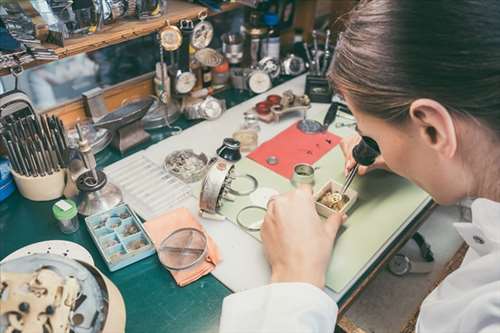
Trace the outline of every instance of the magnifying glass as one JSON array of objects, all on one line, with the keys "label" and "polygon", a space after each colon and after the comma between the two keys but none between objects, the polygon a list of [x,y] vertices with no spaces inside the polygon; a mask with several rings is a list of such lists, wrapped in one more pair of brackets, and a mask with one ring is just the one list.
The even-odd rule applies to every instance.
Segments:
[{"label": "magnifying glass", "polygon": [[167,269],[177,271],[185,270],[193,267],[203,261],[207,254],[207,239],[204,233],[197,229],[193,228],[182,228],[173,232],[162,241],[158,250],[158,254],[160,261]]}]

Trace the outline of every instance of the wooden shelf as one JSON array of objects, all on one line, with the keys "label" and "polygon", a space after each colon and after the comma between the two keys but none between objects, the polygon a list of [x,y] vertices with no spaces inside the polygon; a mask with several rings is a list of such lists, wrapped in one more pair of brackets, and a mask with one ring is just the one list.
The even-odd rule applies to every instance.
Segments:
[{"label": "wooden shelf", "polygon": [[[167,14],[160,18],[145,20],[122,20],[110,25],[104,26],[103,30],[95,34],[78,38],[74,38],[67,41],[65,47],[60,47],[56,45],[45,43],[42,46],[53,49],[60,59],[78,54],[97,50],[112,45],[117,44],[140,37],[145,36],[167,25],[167,20],[170,24],[174,24],[183,19],[196,19],[201,11],[206,10],[206,7],[180,0],[168,0],[167,5]],[[241,5],[237,3],[228,3],[221,6],[223,12],[229,11],[240,7]],[[34,67],[49,62],[40,62],[36,61],[22,66],[26,68]],[[10,74],[8,70],[1,70],[0,75]],[[215,12],[209,12],[208,16],[219,14]]]}]

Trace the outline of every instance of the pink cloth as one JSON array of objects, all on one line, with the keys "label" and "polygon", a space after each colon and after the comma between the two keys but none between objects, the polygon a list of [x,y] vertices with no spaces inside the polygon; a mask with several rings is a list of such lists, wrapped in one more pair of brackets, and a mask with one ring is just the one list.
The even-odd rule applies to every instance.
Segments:
[{"label": "pink cloth", "polygon": [[203,227],[192,215],[186,208],[180,208],[148,221],[143,224],[153,242],[157,250],[163,240],[173,232],[181,228],[195,228],[203,232],[207,238],[207,253],[206,257],[202,263],[196,265],[190,269],[179,271],[170,271],[179,286],[185,286],[195,281],[201,277],[211,272],[221,260],[218,248],[214,241],[206,232]]},{"label": "pink cloth", "polygon": [[[290,179],[293,174],[293,168],[296,164],[303,163],[313,164],[328,152],[341,142],[341,138],[327,131],[314,134],[308,134],[304,133],[297,128],[297,123],[294,124],[270,140],[261,144],[258,148],[248,155],[249,158],[286,178]],[[276,156],[280,162],[275,165],[271,165],[266,161],[269,156]]]}]

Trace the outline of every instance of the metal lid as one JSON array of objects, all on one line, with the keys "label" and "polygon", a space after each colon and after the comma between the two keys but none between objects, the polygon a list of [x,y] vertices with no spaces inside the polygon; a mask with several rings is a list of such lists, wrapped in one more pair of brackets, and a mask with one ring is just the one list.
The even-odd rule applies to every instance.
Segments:
[{"label": "metal lid", "polygon": [[238,140],[231,138],[225,138],[223,141],[224,145],[225,145],[230,148],[239,149],[240,147],[240,142]]}]

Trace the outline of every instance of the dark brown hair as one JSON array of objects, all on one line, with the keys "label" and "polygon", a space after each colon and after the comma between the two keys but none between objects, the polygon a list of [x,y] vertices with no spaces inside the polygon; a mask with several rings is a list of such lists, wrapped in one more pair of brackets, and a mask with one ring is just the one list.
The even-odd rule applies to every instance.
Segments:
[{"label": "dark brown hair", "polygon": [[500,0],[372,0],[363,2],[350,13],[345,31],[339,37],[330,76],[337,89],[348,94],[352,101],[360,110],[391,121],[400,122],[407,118],[409,107],[414,100],[420,98],[430,98],[442,103],[451,113],[471,116],[488,126],[500,136]]}]

